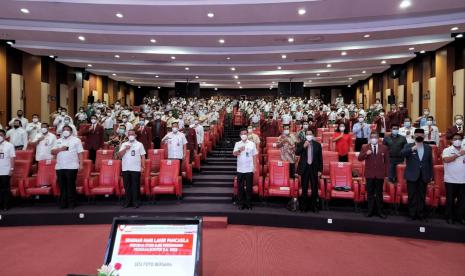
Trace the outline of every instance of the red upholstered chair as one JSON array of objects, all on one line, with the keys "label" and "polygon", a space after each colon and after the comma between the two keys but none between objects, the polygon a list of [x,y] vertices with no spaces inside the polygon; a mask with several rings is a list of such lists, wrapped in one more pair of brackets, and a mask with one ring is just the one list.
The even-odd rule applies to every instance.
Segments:
[{"label": "red upholstered chair", "polygon": [[321,137],[323,137],[323,133],[325,132],[329,132],[329,128],[318,128],[317,131],[317,137],[323,138]]},{"label": "red upholstered chair", "polygon": [[35,195],[50,195],[57,196],[59,195],[59,191],[57,183],[56,170],[55,171],[56,160],[43,160],[38,162],[38,171],[36,176],[29,177],[25,183],[24,189],[21,190],[24,191],[24,197],[27,197]]},{"label": "red upholstered chair", "polygon": [[83,162],[83,166],[78,172],[76,180],[76,190],[77,194],[83,194],[87,196],[89,195],[89,183],[91,176],[92,165],[92,161],[90,160],[84,160]]},{"label": "red upholstered chair", "polygon": [[293,179],[289,177],[289,162],[274,160],[270,162],[270,170],[268,175],[266,176],[264,184],[264,197],[276,196],[283,197],[297,197],[298,187],[298,179]]},{"label": "red upholstered chair", "polygon": [[[399,204],[408,204],[408,197],[407,182],[404,177],[404,173],[406,168],[406,164],[399,164],[397,167],[397,174],[398,182],[396,192],[396,203]],[[428,206],[432,207],[434,203],[434,186],[430,183],[427,187],[425,204]]]},{"label": "red upholstered chair", "polygon": [[[396,192],[396,186],[385,179],[384,181],[383,188],[383,201],[384,203],[393,204],[393,207],[396,207],[395,200],[396,200],[395,196]],[[363,182],[359,182],[360,184],[360,195],[359,199],[360,202],[367,201],[366,184],[364,180]]]},{"label": "red upholstered chair", "polygon": [[96,158],[94,168],[92,174],[93,176],[98,175],[101,169],[102,161],[103,160],[109,160],[113,159],[114,151],[113,149],[109,150],[97,150],[96,154]]},{"label": "red upholstered chair", "polygon": [[190,163],[190,157],[189,159],[190,153],[189,149],[188,151],[187,149],[184,154],[184,157],[182,163],[182,175],[184,179],[190,183],[192,183],[193,177],[193,172],[192,163]]},{"label": "red upholstered chair", "polygon": [[[253,194],[255,194],[262,198],[263,194],[263,176],[261,176],[258,163],[255,163],[254,173],[253,178],[253,184],[252,188],[253,190]],[[234,196],[237,197],[238,193],[238,189],[237,176],[234,176],[234,184],[233,188]]]},{"label": "red upholstered chair", "polygon": [[445,206],[446,204],[446,193],[444,181],[444,166],[442,165],[435,165],[434,168],[434,197],[433,204],[431,204],[435,207],[441,206]]},{"label": "red upholstered chair", "polygon": [[269,166],[270,161],[275,160],[281,160],[281,153],[279,149],[271,149],[273,150],[269,150],[265,156],[265,162],[263,168],[264,175],[266,175],[268,174]]},{"label": "red upholstered chair", "polygon": [[323,168],[322,177],[321,177],[324,181],[324,189],[325,193],[323,199],[327,200],[328,198],[329,200],[329,194],[328,184],[330,180],[330,163],[333,162],[338,162],[338,153],[336,152],[323,150],[322,152],[323,162]]},{"label": "red upholstered chair", "polygon": [[[87,150],[83,150],[82,154],[83,160],[89,160],[89,151]],[[92,165],[91,168],[92,170]]]},{"label": "red upholstered chair", "polygon": [[165,150],[161,149],[154,149],[148,151],[148,159],[151,161],[150,172],[152,176],[158,174],[160,170],[160,166],[161,160],[166,159],[165,156]]},{"label": "red upholstered chair", "polygon": [[16,151],[15,152],[15,156],[16,154],[15,160],[22,160],[27,161],[32,165],[29,167],[30,169],[31,170],[27,173],[30,174],[31,172],[32,166],[34,158],[34,154],[35,154],[34,150],[18,150]]},{"label": "red upholstered chair", "polygon": [[266,145],[276,143],[278,141],[279,137],[267,137],[266,140]]},{"label": "red upholstered chair", "polygon": [[174,194],[179,200],[182,196],[182,180],[179,176],[179,160],[162,160],[160,164],[160,174],[153,177],[150,182],[151,195],[155,197],[156,195],[161,194]]},{"label": "red upholstered chair", "polygon": [[29,161],[25,160],[15,160],[14,164],[14,168],[13,172],[11,176],[10,185],[10,189],[12,196],[16,197],[20,196],[23,197],[25,196],[24,187],[29,175],[29,172],[31,168],[31,164]]},{"label": "red upholstered chair", "polygon": [[321,143],[322,147],[322,151],[330,151],[329,144],[325,143]]},{"label": "red upholstered chair", "polygon": [[353,201],[356,207],[359,200],[359,185],[358,181],[352,179],[352,164],[349,162],[330,162],[330,181],[327,188],[329,195],[329,199],[337,198],[344,199],[349,199]]},{"label": "red upholstered chair", "polygon": [[[331,145],[332,141],[332,139],[331,139],[334,134],[334,132],[324,132],[322,135],[322,142]],[[332,146],[330,146],[330,149],[332,149]]]},{"label": "red upholstered chair", "polygon": [[440,153],[439,155],[439,150],[438,146],[434,145],[430,145],[432,149],[433,166],[434,165],[438,165],[442,164],[441,159],[442,161],[442,157]]},{"label": "red upholstered chair", "polygon": [[[143,195],[150,196],[150,189],[151,169],[150,171],[151,165],[151,160],[146,158],[145,163],[145,168],[146,168],[142,173],[140,179],[140,195]],[[123,177],[120,178],[119,186],[119,190],[121,193],[121,195],[125,195],[125,191]]]},{"label": "red upholstered chair", "polygon": [[114,195],[121,196],[121,192],[119,188],[119,184],[121,171],[121,160],[113,160],[102,160],[99,175],[92,177],[89,183],[89,193],[91,196],[102,195]]}]

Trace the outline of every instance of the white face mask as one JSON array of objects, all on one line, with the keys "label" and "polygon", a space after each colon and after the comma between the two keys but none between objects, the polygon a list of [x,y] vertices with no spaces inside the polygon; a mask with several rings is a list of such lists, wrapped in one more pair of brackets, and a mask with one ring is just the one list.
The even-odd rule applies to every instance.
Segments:
[{"label": "white face mask", "polygon": [[289,130],[285,130],[282,132],[286,135],[290,134],[289,133]]},{"label": "white face mask", "polygon": [[463,124],[463,120],[461,119],[457,119],[456,122],[457,125],[462,125]]},{"label": "white face mask", "polygon": [[61,112],[61,115],[64,116],[66,115],[66,112]]},{"label": "white face mask", "polygon": [[342,132],[346,131],[345,130],[345,127],[341,127],[338,129]]},{"label": "white face mask", "polygon": [[433,121],[427,121],[427,125],[429,126],[433,125]]},{"label": "white face mask", "polygon": [[376,138],[371,138],[370,141],[370,143],[374,145],[378,143],[378,139]]},{"label": "white face mask", "polygon": [[123,118],[122,120],[123,122],[127,122],[127,118]]},{"label": "white face mask", "polygon": [[70,124],[70,121],[69,120],[65,120],[64,122],[66,125]]},{"label": "white face mask", "polygon": [[460,140],[454,140],[453,143],[454,146],[458,148],[459,147],[461,147],[462,143],[462,141]]},{"label": "white face mask", "polygon": [[384,117],[385,114],[383,113],[378,114],[382,117]]},{"label": "white face mask", "polygon": [[174,127],[173,126],[172,131],[173,133],[177,133],[178,132],[178,128]]},{"label": "white face mask", "polygon": [[38,118],[34,118],[31,120],[35,123],[37,123],[39,121]]},{"label": "white face mask", "polygon": [[62,133],[65,138],[70,136],[70,134],[71,134],[69,130],[64,130],[66,131],[62,131],[64,132]]},{"label": "white face mask", "polygon": [[303,129],[308,129],[308,125],[306,123],[304,126],[303,124]]},{"label": "white face mask", "polygon": [[314,137],[313,135],[307,135],[306,138],[307,141],[312,141]]},{"label": "white face mask", "polygon": [[91,119],[91,122],[92,124],[96,124],[97,120],[95,119]]},{"label": "white face mask", "polygon": [[242,141],[246,141],[247,139],[247,135],[240,135]]},{"label": "white face mask", "polygon": [[0,142],[1,144],[4,140],[4,137],[2,136],[0,136]]},{"label": "white face mask", "polygon": [[134,142],[136,137],[134,135],[130,135],[128,138],[128,140],[132,142],[133,140]]},{"label": "white face mask", "polygon": [[46,128],[41,128],[41,132],[44,134],[46,134],[48,131],[48,129]]},{"label": "white face mask", "polygon": [[364,118],[358,118],[359,123],[360,122],[363,122],[364,120]]},{"label": "white face mask", "polygon": [[248,129],[248,133],[250,134],[253,133],[253,129]]}]

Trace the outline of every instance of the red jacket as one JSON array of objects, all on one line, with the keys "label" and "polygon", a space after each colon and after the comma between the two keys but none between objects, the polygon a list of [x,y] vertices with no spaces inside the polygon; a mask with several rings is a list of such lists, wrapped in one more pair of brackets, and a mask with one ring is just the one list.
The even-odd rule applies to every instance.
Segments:
[{"label": "red jacket", "polygon": [[149,149],[150,149],[152,141],[152,131],[150,127],[146,126],[145,125],[142,131],[141,128],[143,128],[139,125],[138,124],[135,128],[135,131],[137,136],[137,140],[144,145],[144,148],[147,153]]},{"label": "red jacket", "polygon": [[[377,143],[377,151],[376,155],[374,155],[371,144],[367,144],[363,145],[358,158],[359,161],[365,161],[365,178],[370,178],[383,179],[388,176],[389,170],[389,154],[388,149],[385,145]],[[368,150],[370,150],[373,152],[369,155],[366,155]]]},{"label": "red jacket", "polygon": [[92,125],[84,129],[82,133],[86,138],[85,144],[84,148],[87,150],[94,149],[92,150],[97,150],[103,147],[104,143],[104,129],[102,125],[98,124],[97,123],[94,130],[92,126]]},{"label": "red jacket", "polygon": [[[378,116],[377,116],[374,121],[374,124],[376,124],[376,132],[381,133],[381,130],[383,126],[382,117]],[[385,132],[389,132],[391,127],[390,126],[390,121],[389,117],[384,116],[386,117],[384,117],[385,123],[384,121],[385,127]]]},{"label": "red jacket", "polygon": [[[160,139],[164,137],[167,133],[166,124],[166,122],[161,120],[153,120],[150,122],[150,126],[152,130],[152,138],[154,138],[159,137]],[[157,132],[156,125],[158,121],[160,123],[158,133]]]}]

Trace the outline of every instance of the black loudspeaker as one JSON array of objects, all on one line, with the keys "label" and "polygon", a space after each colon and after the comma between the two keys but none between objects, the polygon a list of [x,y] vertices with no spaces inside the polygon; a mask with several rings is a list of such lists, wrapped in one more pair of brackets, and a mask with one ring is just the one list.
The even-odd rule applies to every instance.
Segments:
[{"label": "black loudspeaker", "polygon": [[198,83],[184,82],[175,82],[175,96],[178,97],[199,97],[200,95],[200,84]]},{"label": "black loudspeaker", "polygon": [[297,97],[303,97],[304,91],[303,82],[279,82],[278,85],[278,96],[281,97],[292,97],[290,96]]},{"label": "black loudspeaker", "polygon": [[82,73],[82,77],[84,81],[85,80],[88,81],[90,77],[90,73],[85,71]]},{"label": "black loudspeaker", "polygon": [[392,66],[390,72],[389,70],[389,74],[390,78],[394,79],[398,79],[400,77],[401,71],[402,70],[401,67],[397,66]]},{"label": "black loudspeaker", "polygon": [[396,103],[395,100],[395,96],[393,95],[389,95],[388,98],[388,104],[392,104],[391,105]]},{"label": "black loudspeaker", "polygon": [[87,102],[93,104],[94,102],[94,96],[93,95],[89,95],[88,98]]}]

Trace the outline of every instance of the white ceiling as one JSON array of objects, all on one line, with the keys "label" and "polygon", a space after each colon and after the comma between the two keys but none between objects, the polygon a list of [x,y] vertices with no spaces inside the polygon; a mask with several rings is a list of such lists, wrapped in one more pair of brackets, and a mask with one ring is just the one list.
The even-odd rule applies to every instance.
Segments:
[{"label": "white ceiling", "polygon": [[[201,87],[222,87],[226,88],[267,87],[280,81],[305,81],[307,86],[346,85],[388,69],[389,65],[403,63],[414,57],[414,52],[435,50],[452,41],[450,28],[458,26],[460,32],[465,30],[465,0],[411,0],[411,6],[405,9],[399,7],[401,0],[327,0],[302,1],[282,0],[164,0],[92,0],[87,1],[67,0],[43,1],[39,0],[19,1],[2,1],[0,12],[0,38],[16,40],[14,47],[36,55],[56,55],[58,61],[71,66],[84,67],[91,72],[136,85],[157,86],[173,86],[175,81],[192,80],[202,82]],[[305,15],[298,15],[298,9],[305,9]],[[29,14],[20,12],[24,8],[29,9]],[[78,36],[84,36],[86,41],[79,41]],[[123,18],[116,17],[116,13],[121,13]],[[208,13],[215,14],[211,19]],[[295,39],[291,44],[288,38]]]}]

